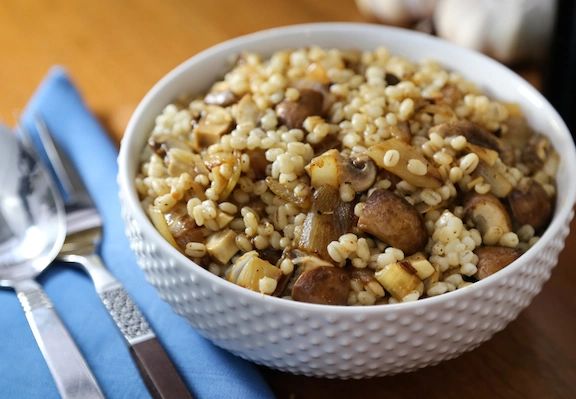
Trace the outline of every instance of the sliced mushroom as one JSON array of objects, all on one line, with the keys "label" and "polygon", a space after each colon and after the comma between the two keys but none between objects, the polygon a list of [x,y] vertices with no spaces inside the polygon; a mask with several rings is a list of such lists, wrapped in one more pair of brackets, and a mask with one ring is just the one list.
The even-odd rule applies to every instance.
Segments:
[{"label": "sliced mushroom", "polygon": [[152,151],[162,158],[166,156],[170,149],[175,148],[184,150],[189,151],[190,149],[186,143],[182,141],[174,139],[172,135],[156,134],[152,135],[148,141],[148,145]]},{"label": "sliced mushroom", "polygon": [[503,162],[507,164],[513,164],[514,160],[514,153],[509,145],[501,140],[495,135],[482,128],[478,125],[472,122],[465,120],[460,120],[458,121],[448,122],[434,127],[433,129],[443,136],[454,135],[461,135],[465,137],[469,143],[490,149],[498,152]]},{"label": "sliced mushroom", "polygon": [[500,139],[512,148],[521,149],[525,148],[531,137],[533,137],[535,133],[526,120],[521,110],[518,105],[507,104],[507,108],[509,115],[506,121],[507,129],[502,131]]},{"label": "sliced mushroom", "polygon": [[330,242],[337,240],[341,235],[350,231],[355,222],[354,205],[352,202],[345,202],[341,201],[339,193],[336,188],[329,186],[322,186],[314,192],[311,211],[307,214],[302,227],[302,231],[297,246],[299,249],[309,254],[314,254],[328,261],[331,259],[327,251],[327,247]]},{"label": "sliced mushroom", "polygon": [[[409,144],[399,139],[389,139],[384,142],[373,145],[368,150],[368,155],[379,167],[387,170],[405,180],[409,183],[417,187],[426,188],[439,188],[442,184],[442,180],[437,168],[433,165],[424,157],[422,153],[417,150]],[[426,172],[423,176],[414,174],[408,170],[408,163],[412,160],[417,160],[426,165]],[[399,153],[400,157],[397,163],[393,165],[386,165],[384,162],[384,155],[390,150],[394,150]]]},{"label": "sliced mushroom", "polygon": [[296,101],[283,101],[277,105],[276,112],[282,123],[286,125],[289,128],[302,128],[305,119],[310,116],[319,115],[323,115],[323,110],[324,96],[318,91],[307,89],[301,89],[299,99]]},{"label": "sliced mushroom", "polygon": [[504,176],[495,166],[490,166],[486,163],[484,161],[480,161],[477,166],[472,175],[474,177],[482,177],[485,182],[489,184],[491,188],[490,192],[499,198],[503,198],[507,196],[513,188],[512,184]]},{"label": "sliced mushroom", "polygon": [[178,246],[183,252],[188,242],[204,242],[206,229],[196,225],[194,221],[188,214],[185,205],[180,205],[174,207],[171,211],[163,214],[170,232]]},{"label": "sliced mushroom", "polygon": [[478,256],[477,271],[474,277],[480,280],[485,278],[497,272],[511,263],[522,255],[522,251],[518,249],[514,248],[494,246],[489,246],[487,247],[479,247],[473,252]]},{"label": "sliced mushroom", "polygon": [[297,301],[320,304],[335,305],[346,305],[350,289],[350,278],[347,272],[342,269],[331,266],[321,266],[304,272],[297,279],[292,289],[292,298]]},{"label": "sliced mushroom", "polygon": [[200,150],[218,142],[222,135],[229,133],[233,127],[233,123],[231,119],[224,119],[219,122],[211,122],[208,117],[203,117],[193,130],[194,146],[195,150]]},{"label": "sliced mushroom", "polygon": [[465,216],[467,220],[472,222],[481,234],[485,245],[495,245],[503,234],[511,231],[511,224],[510,217],[504,206],[494,195],[488,194],[472,194],[466,201],[464,206]]},{"label": "sliced mushroom", "polygon": [[540,135],[534,135],[529,141],[527,145],[524,149],[522,153],[522,162],[529,168],[532,173],[534,173],[541,169],[546,161],[551,147],[549,142],[544,136]]},{"label": "sliced mushroom", "polygon": [[371,187],[375,180],[376,179],[377,171],[376,167],[372,160],[366,155],[357,155],[349,158],[344,162],[343,181],[351,184],[353,189],[357,192],[361,192],[366,190]]},{"label": "sliced mushroom", "polygon": [[318,81],[311,79],[303,79],[295,82],[294,87],[300,91],[300,94],[304,90],[310,90],[315,91],[321,94],[323,98],[322,107],[322,114],[327,114],[331,107],[334,102],[334,95],[330,92],[328,84],[324,84]]},{"label": "sliced mushroom", "polygon": [[402,198],[389,191],[380,189],[373,192],[366,201],[361,215],[358,221],[358,228],[363,231],[373,235],[384,242],[396,248],[400,249],[407,255],[413,254],[423,249],[428,241],[428,234],[423,219],[416,209]]},{"label": "sliced mushroom", "polygon": [[546,192],[538,182],[531,180],[522,180],[518,186],[508,195],[508,200],[512,214],[513,220],[520,226],[528,224],[532,226],[537,231],[539,231],[547,226],[551,218],[553,209],[552,204],[552,199],[548,197]]},{"label": "sliced mushroom", "polygon": [[377,172],[376,166],[368,156],[364,155],[356,155],[349,157],[345,157],[335,149],[324,152],[319,156],[311,160],[309,164],[305,168],[311,179],[311,186],[316,187],[327,185],[337,188],[343,183],[349,183],[356,192],[364,191],[371,187],[376,178]]},{"label": "sliced mushroom", "polygon": [[222,90],[218,91],[214,91],[207,94],[204,98],[204,103],[211,105],[216,105],[220,106],[225,107],[229,106],[237,102],[239,98],[232,91],[228,90]]},{"label": "sliced mushroom", "polygon": [[479,159],[484,162],[489,166],[493,166],[496,162],[498,160],[499,156],[498,152],[494,150],[474,144],[468,143],[466,147],[467,150],[478,155]]}]

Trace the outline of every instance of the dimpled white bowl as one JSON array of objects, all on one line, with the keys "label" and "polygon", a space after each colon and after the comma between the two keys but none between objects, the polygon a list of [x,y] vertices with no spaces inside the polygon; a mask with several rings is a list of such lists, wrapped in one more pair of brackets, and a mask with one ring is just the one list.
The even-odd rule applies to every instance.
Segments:
[{"label": "dimpled white bowl", "polygon": [[[527,82],[503,66],[484,56],[419,33],[367,24],[328,23],[293,26],[260,32],[222,43],[191,58],[161,79],[144,98],[132,116],[122,141],[119,159],[119,180],[126,231],[141,268],[162,297],[201,334],[219,346],[246,359],[280,370],[306,375],[336,378],[358,378],[388,375],[435,364],[475,348],[509,323],[528,305],[550,275],[567,236],[576,194],[576,155],[570,134],[562,120],[547,101]],[[226,72],[229,57],[242,51],[251,51],[268,54],[280,49],[301,47],[310,45],[333,48],[370,50],[380,46],[416,61],[425,58],[432,58],[476,83],[491,96],[520,104],[531,125],[549,137],[562,159],[558,175],[558,194],[554,218],[542,238],[524,255],[503,270],[466,288],[442,295],[410,303],[364,307],[340,307],[295,302],[262,295],[229,283],[194,264],[165,241],[151,224],[140,205],[134,185],[140,154],[157,116],[166,105],[182,94],[201,93]]]}]

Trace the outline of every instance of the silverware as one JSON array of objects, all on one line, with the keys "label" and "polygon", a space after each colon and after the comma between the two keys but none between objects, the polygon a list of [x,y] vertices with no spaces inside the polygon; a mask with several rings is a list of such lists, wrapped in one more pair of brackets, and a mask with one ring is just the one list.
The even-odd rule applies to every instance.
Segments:
[{"label": "silverware", "polygon": [[131,353],[153,398],[173,398],[184,399],[193,397],[186,386],[143,315],[121,284],[106,268],[96,250],[102,235],[102,220],[87,191],[67,156],[54,142],[44,121],[38,117],[36,125],[39,138],[48,158],[50,165],[61,185],[65,202],[67,233],[66,240],[57,258],[81,265],[90,276],[103,303],[127,342]]},{"label": "silverware", "polygon": [[61,397],[67,399],[103,398],[104,397],[77,347],[56,312],[51,302],[35,279],[55,258],[63,244],[66,232],[66,226],[62,201],[49,175],[30,153],[18,141],[15,134],[0,126],[0,286],[13,288],[16,292],[37,343],[47,363]]}]

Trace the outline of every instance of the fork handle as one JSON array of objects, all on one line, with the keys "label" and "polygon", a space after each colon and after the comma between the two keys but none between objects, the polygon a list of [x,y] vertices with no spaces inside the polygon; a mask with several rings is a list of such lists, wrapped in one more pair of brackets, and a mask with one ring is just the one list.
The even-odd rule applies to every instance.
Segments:
[{"label": "fork handle", "polygon": [[82,264],[93,280],[97,291],[103,303],[130,347],[130,352],[151,395],[155,399],[194,399],[189,391],[169,357],[151,329],[147,321],[137,306],[123,287],[106,268],[97,253],[83,256],[67,256],[67,260],[73,261]]},{"label": "fork handle", "polygon": [[52,304],[38,283],[32,280],[25,280],[17,283],[14,287],[37,343],[47,363],[61,397],[65,399],[103,399],[104,397],[93,375],[84,360],[82,355],[54,309]]}]

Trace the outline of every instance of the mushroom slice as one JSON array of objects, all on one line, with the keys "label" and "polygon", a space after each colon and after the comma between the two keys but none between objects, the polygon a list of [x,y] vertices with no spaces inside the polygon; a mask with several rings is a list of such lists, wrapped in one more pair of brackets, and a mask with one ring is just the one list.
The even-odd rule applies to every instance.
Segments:
[{"label": "mushroom slice", "polygon": [[480,280],[485,278],[497,272],[511,263],[522,255],[522,251],[518,249],[514,248],[494,246],[490,246],[486,247],[480,247],[475,249],[474,253],[478,256],[477,272],[474,277]]},{"label": "mushroom slice", "polygon": [[282,123],[283,123],[289,128],[302,128],[305,119],[310,116],[323,114],[324,95],[316,90],[304,89],[300,89],[300,98],[296,101],[283,101],[277,105],[276,112]]},{"label": "mushroom slice", "polygon": [[309,79],[303,79],[295,82],[294,87],[300,91],[301,94],[303,90],[310,90],[315,91],[321,94],[323,98],[322,107],[322,114],[327,114],[329,111],[335,100],[333,94],[330,92],[328,82],[325,85],[317,80]]},{"label": "mushroom slice", "polygon": [[474,194],[467,199],[464,208],[466,219],[474,224],[481,234],[485,245],[495,245],[499,240],[502,235],[511,231],[511,224],[510,217],[504,206],[494,195],[488,194]]},{"label": "mushroom slice", "polygon": [[160,133],[156,133],[149,138],[148,143],[149,148],[156,154],[162,158],[166,156],[171,149],[180,149],[188,152],[190,149],[186,143],[186,142],[176,139],[172,136],[167,134]]},{"label": "mushroom slice", "polygon": [[501,140],[495,135],[491,133],[472,122],[465,120],[459,120],[442,124],[434,128],[433,129],[443,136],[452,135],[461,135],[465,137],[470,144],[497,151],[503,161],[508,164],[512,164],[514,161],[514,154],[509,145]]},{"label": "mushroom slice", "polygon": [[344,161],[343,174],[342,180],[351,184],[352,188],[357,192],[361,192],[369,189],[375,181],[377,173],[376,167],[372,160],[367,155],[356,155],[348,158]]},{"label": "mushroom slice", "polygon": [[196,225],[193,219],[187,214],[186,206],[182,204],[177,204],[171,211],[164,214],[167,226],[176,243],[178,244],[178,248],[183,251],[185,249],[187,242],[204,242],[206,229]]},{"label": "mushroom slice", "polygon": [[350,278],[348,273],[342,269],[332,266],[319,266],[302,273],[295,282],[292,288],[292,298],[297,301],[312,303],[334,305],[346,305],[350,289]]},{"label": "mushroom slice", "polygon": [[531,179],[521,180],[519,185],[508,195],[508,200],[512,214],[513,220],[520,226],[528,224],[532,226],[534,230],[539,231],[548,225],[552,215],[553,208],[551,198],[549,198],[546,192],[539,183]]},{"label": "mushroom slice", "polygon": [[[415,148],[401,140],[397,139],[389,139],[384,142],[373,145],[368,150],[368,155],[379,167],[387,170],[403,179],[414,186],[422,188],[439,188],[442,184],[441,176],[436,167],[427,160],[422,153]],[[426,165],[426,172],[423,176],[414,174],[408,170],[408,163],[412,160],[416,160]],[[384,156],[389,150],[394,150],[398,152],[400,156],[398,162],[393,165],[386,165],[384,162]]]},{"label": "mushroom slice", "polygon": [[423,220],[417,209],[402,198],[389,191],[380,189],[373,192],[367,199],[357,224],[359,229],[375,236],[382,241],[396,248],[400,249],[407,255],[413,254],[423,249],[428,241],[428,234]]},{"label": "mushroom slice", "polygon": [[200,150],[218,142],[222,135],[229,133],[233,127],[233,122],[229,114],[220,107],[214,106],[209,106],[207,114],[202,117],[196,126],[193,131],[193,145],[196,150]]},{"label": "mushroom slice", "polygon": [[498,152],[491,149],[480,146],[473,144],[468,143],[466,147],[467,150],[474,153],[478,155],[479,159],[487,164],[487,165],[492,166],[495,164],[499,157]]},{"label": "mushroom slice", "polygon": [[511,183],[497,170],[495,166],[490,166],[486,163],[484,161],[480,161],[477,167],[474,171],[472,175],[474,177],[482,177],[484,181],[490,185],[491,189],[491,193],[500,198],[506,197],[509,194],[513,187]]},{"label": "mushroom slice", "polygon": [[340,148],[342,143],[335,134],[328,134],[325,138],[318,143],[311,143],[315,154],[322,154],[330,150]]},{"label": "mushroom slice", "polygon": [[551,149],[550,143],[547,138],[541,135],[534,135],[529,141],[527,145],[524,149],[522,153],[522,162],[534,173],[542,168],[546,160]]},{"label": "mushroom slice", "polygon": [[305,168],[311,179],[311,185],[314,187],[319,187],[323,185],[328,185],[337,188],[343,183],[349,183],[356,192],[364,191],[371,187],[376,179],[377,171],[376,167],[371,159],[365,155],[355,155],[348,157],[343,156],[336,149],[332,149],[311,160]]}]

